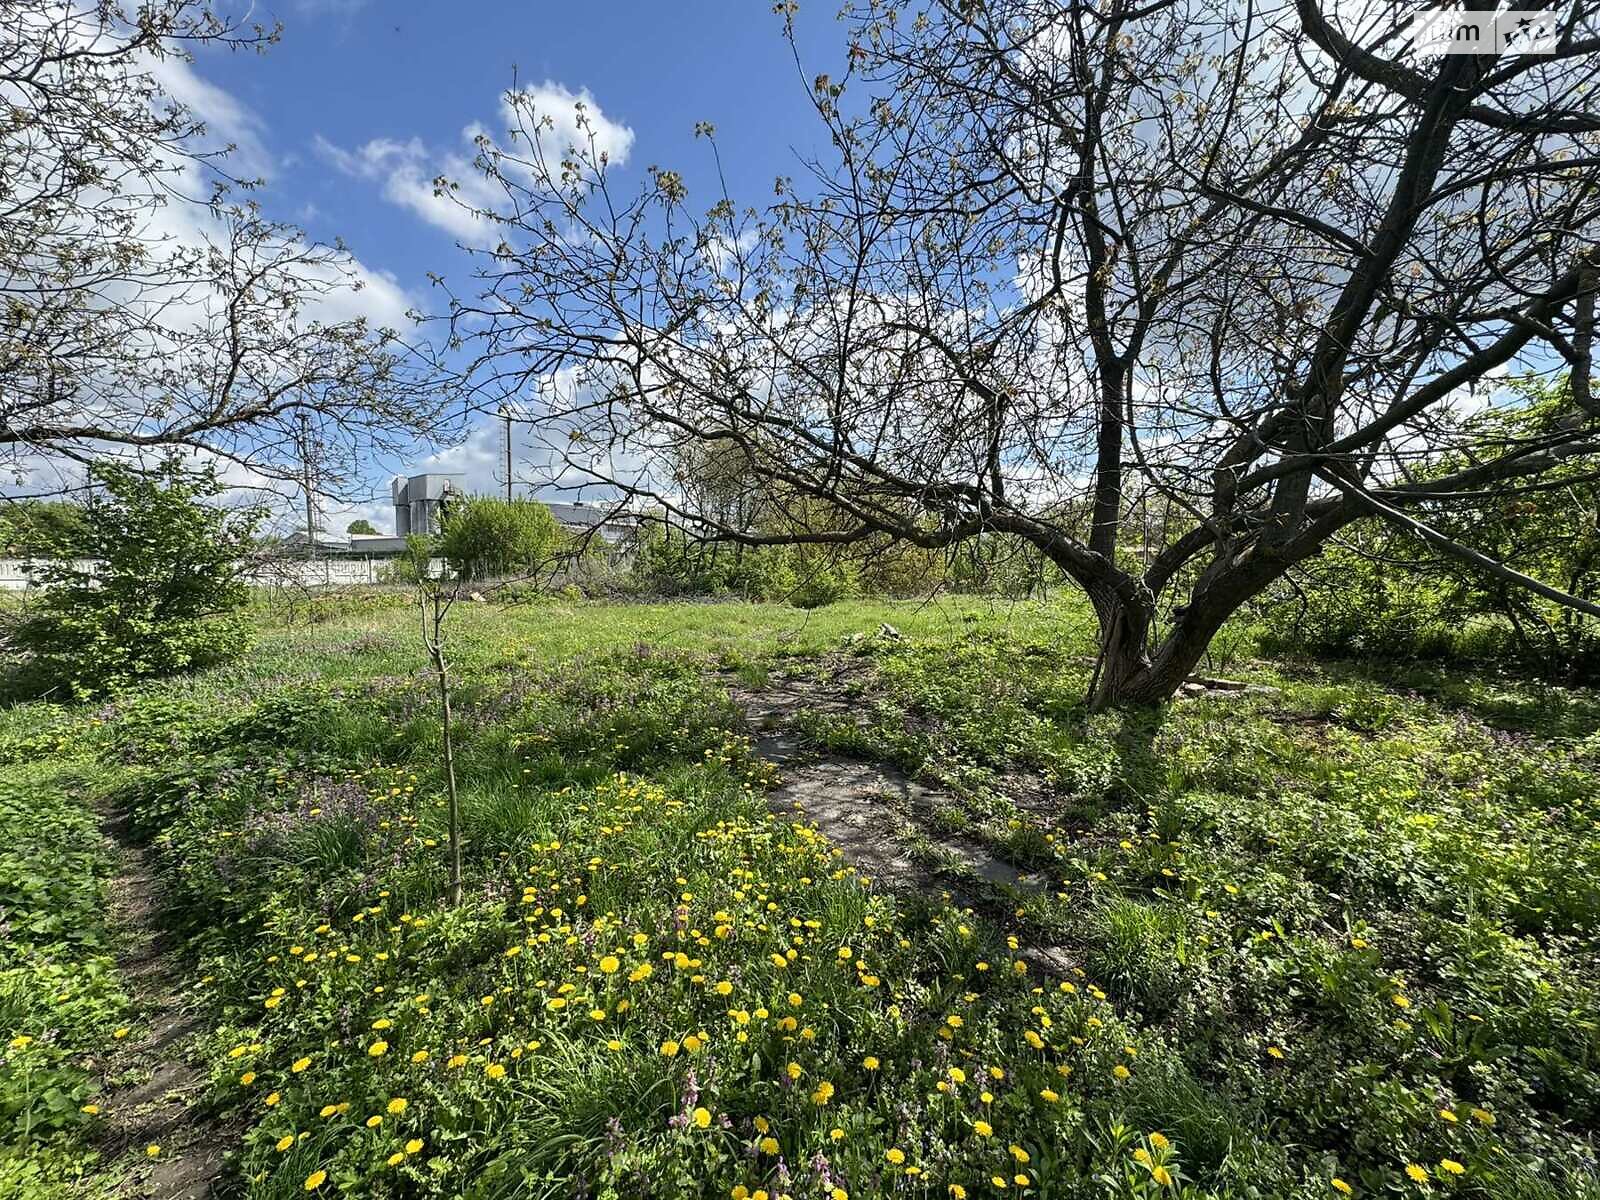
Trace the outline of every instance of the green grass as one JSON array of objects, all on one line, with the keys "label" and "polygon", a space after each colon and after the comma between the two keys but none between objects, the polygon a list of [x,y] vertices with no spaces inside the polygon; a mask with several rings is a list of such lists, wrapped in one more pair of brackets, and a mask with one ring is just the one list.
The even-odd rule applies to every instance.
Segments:
[{"label": "green grass", "polygon": [[[97,856],[82,802],[98,792],[129,808],[158,855],[210,1020],[211,1107],[242,1135],[229,1166],[232,1194],[404,1196],[955,1196],[1334,1196],[1336,1178],[1360,1195],[1514,1197],[1598,1196],[1592,1131],[1600,1124],[1600,983],[1593,953],[1600,900],[1595,697],[1433,672],[1386,684],[1351,668],[1275,667],[1231,646],[1227,669],[1280,690],[1181,702],[1159,717],[1088,716],[1080,702],[1090,667],[1081,605],[848,603],[807,612],[764,605],[460,604],[452,620],[469,890],[461,908],[445,908],[438,723],[410,606],[365,598],[293,627],[264,627],[252,654],[233,666],[148,687],[96,715],[30,706],[0,721],[3,777],[53,795],[39,830],[88,856],[46,937],[54,956],[97,952]],[[850,713],[804,722],[819,747],[893,761],[950,792],[913,841],[931,863],[954,831],[1050,881],[1048,893],[961,912],[864,886],[816,833],[770,818],[762,796],[770,776],[743,741],[727,691],[838,654],[864,668]],[[1043,944],[1080,969],[1050,980],[1023,953]],[[36,1159],[85,1135],[74,1130],[12,1140]],[[48,1034],[48,1018],[30,1009],[10,1021]]]}]

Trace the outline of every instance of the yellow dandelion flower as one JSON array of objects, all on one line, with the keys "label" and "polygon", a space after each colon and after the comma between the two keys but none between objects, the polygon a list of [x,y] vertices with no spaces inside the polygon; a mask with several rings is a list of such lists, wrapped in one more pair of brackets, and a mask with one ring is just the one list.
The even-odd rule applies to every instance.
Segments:
[{"label": "yellow dandelion flower", "polygon": [[414,1155],[420,1152],[424,1146],[423,1140],[418,1138],[414,1138],[407,1141],[404,1148],[407,1155]]},{"label": "yellow dandelion flower", "polygon": [[278,1139],[275,1145],[275,1150],[279,1152],[284,1152],[290,1149],[294,1145],[295,1139],[293,1135],[286,1135]]},{"label": "yellow dandelion flower", "polygon": [[389,1048],[389,1044],[386,1041],[380,1040],[373,1043],[369,1047],[367,1052],[369,1056],[375,1058],[383,1056]]},{"label": "yellow dandelion flower", "polygon": [[696,1127],[703,1129],[708,1128],[711,1122],[711,1113],[704,1107],[696,1107],[693,1112],[693,1120]]},{"label": "yellow dandelion flower", "polygon": [[599,963],[599,967],[602,973],[607,974],[614,974],[620,970],[620,962],[615,956],[607,955],[600,959]]},{"label": "yellow dandelion flower", "polygon": [[1415,1182],[1420,1183],[1426,1183],[1430,1177],[1426,1169],[1415,1163],[1410,1163],[1405,1168],[1405,1174]]},{"label": "yellow dandelion flower", "polygon": [[973,1121],[973,1130],[981,1137],[990,1137],[993,1133],[993,1128],[988,1122],[981,1119]]},{"label": "yellow dandelion flower", "polygon": [[888,1162],[892,1164],[899,1165],[905,1162],[905,1155],[903,1151],[898,1148],[892,1147],[885,1151],[885,1156]]},{"label": "yellow dandelion flower", "polygon": [[304,1190],[308,1192],[314,1191],[324,1183],[327,1177],[327,1172],[320,1169],[309,1174],[304,1182]]},{"label": "yellow dandelion flower", "polygon": [[397,1097],[390,1100],[385,1108],[390,1115],[398,1115],[404,1112],[408,1106],[408,1102],[405,1098]]},{"label": "yellow dandelion flower", "polygon": [[1330,1186],[1336,1191],[1344,1195],[1353,1195],[1353,1189],[1351,1185],[1340,1177],[1334,1177],[1330,1179]]}]

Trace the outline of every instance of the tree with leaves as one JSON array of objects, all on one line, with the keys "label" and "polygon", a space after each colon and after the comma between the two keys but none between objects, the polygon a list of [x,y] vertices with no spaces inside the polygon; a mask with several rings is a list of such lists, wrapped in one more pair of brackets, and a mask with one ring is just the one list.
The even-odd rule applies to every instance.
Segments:
[{"label": "tree with leaves", "polygon": [[[1420,54],[1408,12],[1383,0],[1334,5],[1316,0],[937,0],[916,11],[868,0],[843,13],[849,48],[837,71],[800,70],[830,151],[777,181],[770,201],[739,204],[715,173],[703,198],[683,172],[655,167],[638,190],[623,189],[579,111],[577,146],[552,146],[550,115],[513,93],[510,136],[481,142],[476,164],[497,197],[480,211],[502,234],[482,255],[481,292],[454,298],[458,333],[477,347],[481,387],[525,390],[538,380],[557,470],[647,498],[706,539],[850,544],[884,536],[935,549],[995,531],[1028,541],[1086,593],[1099,620],[1100,653],[1089,700],[1099,708],[1170,698],[1232,614],[1353,522],[1370,515],[1486,574],[1584,612],[1600,608],[1428,524],[1424,511],[1529,497],[1565,459],[1594,445],[1600,414],[1589,388],[1600,203],[1600,119],[1588,94],[1600,47],[1577,5],[1561,16],[1551,54]],[[816,499],[816,523],[774,534],[739,525],[672,486],[686,448],[708,444],[739,461],[738,477]],[[1571,373],[1572,411],[1508,446],[1462,418],[1508,364]],[[1460,469],[1421,481],[1411,469],[1448,452]],[[777,6],[791,36],[797,5]]]},{"label": "tree with leaves", "polygon": [[566,538],[547,505],[531,499],[503,499],[486,496],[467,497],[445,507],[441,532],[435,548],[457,578],[467,581],[512,577],[533,570],[547,561],[559,550]]},{"label": "tree with leaves", "polygon": [[254,534],[264,514],[259,508],[226,508],[215,502],[225,489],[213,467],[196,470],[169,456],[155,471],[143,473],[115,463],[99,463],[92,468],[92,488],[79,525],[67,528],[36,575],[38,593],[6,636],[10,648],[28,656],[27,668],[51,688],[64,687],[76,699],[108,693],[143,678],[165,676],[225,660],[248,646],[249,628],[243,611],[248,595],[244,575],[255,549]]}]

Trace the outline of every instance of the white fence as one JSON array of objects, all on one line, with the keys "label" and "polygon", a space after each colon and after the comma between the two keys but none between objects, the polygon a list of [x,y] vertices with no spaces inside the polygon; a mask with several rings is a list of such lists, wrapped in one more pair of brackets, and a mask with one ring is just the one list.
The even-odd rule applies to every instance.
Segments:
[{"label": "white fence", "polygon": [[[259,586],[286,586],[317,588],[345,587],[382,582],[385,568],[394,560],[368,557],[306,559],[285,557],[268,560],[245,574],[246,581]],[[0,559],[0,591],[25,591],[38,585],[34,572],[42,564],[24,559]],[[77,560],[73,565],[82,570],[92,570],[99,565],[97,560]],[[433,565],[436,572],[442,564],[436,561]]]}]

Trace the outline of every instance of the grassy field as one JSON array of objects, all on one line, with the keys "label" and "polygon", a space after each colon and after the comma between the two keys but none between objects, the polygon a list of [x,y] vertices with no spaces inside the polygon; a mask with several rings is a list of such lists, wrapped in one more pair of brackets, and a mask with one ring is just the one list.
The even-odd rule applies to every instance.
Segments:
[{"label": "grassy field", "polygon": [[[136,1172],[145,1148],[97,1163],[120,1087],[97,1063],[146,1019],[119,984],[103,892],[116,863],[96,814],[124,811],[153,856],[205,1031],[206,1092],[194,1115],[228,1143],[223,1195],[760,1197],[1599,1196],[1593,1134],[1599,1124],[1600,702],[1595,695],[1429,671],[1389,674],[1249,661],[1238,637],[1210,668],[1263,686],[1180,701],[1159,717],[1087,716],[1088,623],[1076,604],[846,603],[807,613],[771,605],[460,605],[451,619],[467,854],[467,900],[446,908],[440,727],[411,607],[377,596],[350,600],[313,625],[265,628],[248,659],[90,710],[27,705],[0,714],[0,987],[1,1196],[92,1196]],[[939,789],[932,818],[903,813],[907,848],[966,908],[866,884],[818,832],[768,813],[772,770],[754,754],[729,690],[788,676],[847,679],[845,705],[800,715],[815,753],[890,762]],[[957,836],[1049,881],[1026,895],[965,876],[941,846]]]}]

